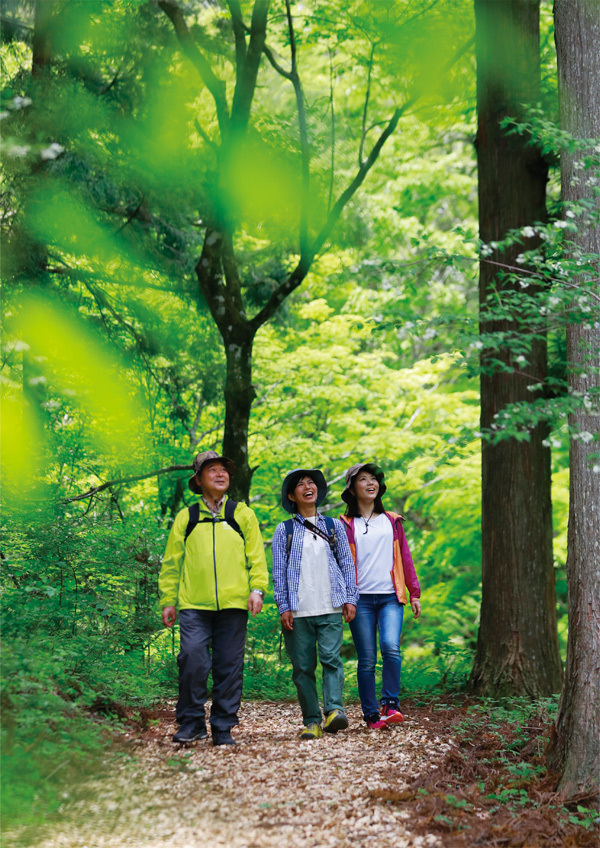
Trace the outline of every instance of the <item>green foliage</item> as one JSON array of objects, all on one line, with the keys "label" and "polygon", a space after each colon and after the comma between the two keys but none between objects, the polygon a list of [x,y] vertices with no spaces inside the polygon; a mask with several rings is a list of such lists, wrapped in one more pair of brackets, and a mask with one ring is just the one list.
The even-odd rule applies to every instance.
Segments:
[{"label": "green foliage", "polygon": [[[35,80],[31,73],[31,46],[18,36],[1,44],[3,156],[0,201],[4,295],[2,367],[5,525],[2,571],[4,653],[3,728],[8,804],[26,822],[59,806],[62,789],[96,764],[103,740],[94,712],[144,706],[177,692],[177,634],[162,630],[156,605],[156,581],[169,523],[187,499],[186,472],[110,487],[88,500],[66,501],[99,484],[189,461],[196,451],[220,446],[223,431],[225,360],[219,335],[194,273],[207,223],[227,209],[239,224],[235,246],[242,300],[252,316],[297,263],[301,152],[292,86],[265,61],[259,71],[259,97],[245,142],[232,147],[222,183],[217,178],[218,127],[212,99],[178,49],[170,23],[156,5],[139,0],[76,3],[60,1],[53,61]],[[594,257],[566,266],[561,255],[571,227],[544,226],[544,252],[526,251],[525,232],[506,234],[524,242],[523,261],[540,282],[538,301],[502,294],[488,304],[492,318],[528,311],[510,333],[476,339],[477,273],[474,77],[470,52],[448,72],[439,67],[473,35],[473,7],[462,0],[334,3],[313,0],[293,7],[312,158],[309,230],[313,235],[393,110],[418,90],[422,99],[403,117],[360,194],[355,197],[303,285],[256,336],[249,452],[254,473],[251,499],[268,542],[283,514],[277,500],[282,478],[290,466],[320,465],[332,485],[324,510],[339,515],[344,469],[360,458],[379,460],[387,472],[386,505],[402,513],[423,591],[423,617],[416,623],[407,610],[403,640],[403,691],[455,690],[468,676],[475,641],[480,597],[478,391],[479,346],[512,345],[520,369],[543,319],[552,321],[557,362],[545,386],[532,390],[533,403],[498,422],[498,437],[526,433],[534,418],[562,426],[565,411],[560,333],[566,319],[596,315],[593,289],[580,279]],[[249,623],[245,672],[245,697],[295,699],[289,662],[279,647],[279,618],[270,596],[261,615]],[[230,95],[234,80],[231,21],[221,3],[189,6],[191,30]],[[564,429],[549,436],[554,451],[556,559],[562,639],[566,632],[565,558],[567,478]],[[275,15],[268,41],[280,63],[289,65],[289,34],[283,18]],[[355,653],[345,629],[346,698],[357,700]],[[556,151],[546,109],[523,130]],[[570,209],[578,222],[588,209]]]},{"label": "green foliage", "polygon": [[84,519],[81,523],[64,514],[49,518],[36,510],[31,513],[26,527],[3,526],[4,548],[2,560],[2,626],[3,640],[2,725],[4,826],[32,823],[59,808],[64,792],[100,767],[107,741],[95,714],[123,715],[123,704],[149,704],[173,690],[170,656],[149,649],[160,623],[155,612],[158,559],[148,551],[164,535],[137,522],[125,528],[121,521]]},{"label": "green foliage", "polygon": [[64,793],[86,776],[100,769],[105,745],[101,727],[78,707],[80,686],[75,684],[67,670],[84,646],[55,644],[49,649],[47,638],[27,639],[15,637],[10,640],[5,633],[6,645],[3,651],[2,722],[2,749],[3,753],[2,786],[3,827],[12,827],[15,823],[32,824],[59,808]]},{"label": "green foliage", "polygon": [[[462,745],[484,745],[489,754],[480,760],[488,779],[479,781],[479,790],[493,804],[489,809],[490,815],[503,807],[518,815],[520,811],[536,809],[546,804],[537,788],[546,775],[544,756],[552,726],[556,718],[558,700],[558,696],[551,699],[543,699],[532,702],[524,699],[488,700],[471,704],[463,721],[458,725],[456,735]],[[575,810],[566,806],[550,804],[550,809],[555,809],[561,822],[574,824],[588,831],[598,826],[598,812],[578,804]],[[461,806],[447,799],[447,803],[458,808]]]}]

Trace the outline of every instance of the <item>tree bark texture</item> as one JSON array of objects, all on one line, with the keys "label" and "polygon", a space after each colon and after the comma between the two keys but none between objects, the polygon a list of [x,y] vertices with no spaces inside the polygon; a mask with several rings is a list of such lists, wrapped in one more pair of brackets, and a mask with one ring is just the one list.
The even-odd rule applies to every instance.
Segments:
[{"label": "tree bark texture", "polygon": [[230,493],[235,500],[248,499],[253,471],[249,464],[248,449],[248,430],[252,404],[256,395],[252,382],[252,350],[254,337],[250,332],[244,335],[237,333],[235,339],[225,343],[227,370],[225,389],[225,422],[223,440],[223,453],[234,461],[236,468],[235,474],[231,482]]},{"label": "tree bark texture", "polygon": [[[484,441],[482,449],[482,604],[476,656],[470,682],[475,693],[491,695],[522,694],[538,698],[561,690],[562,671],[557,634],[552,543],[551,482],[550,452],[542,443],[547,434],[545,426],[538,426],[524,442],[511,437],[494,444]],[[480,237],[486,245],[504,239],[508,231],[545,220],[546,165],[539,151],[520,135],[507,135],[499,124],[505,116],[522,117],[522,104],[536,104],[539,88],[539,0],[475,0],[478,124],[476,144],[478,160]],[[493,354],[503,367],[490,367],[490,351],[482,350],[481,403],[481,429],[488,432],[506,404],[533,400],[526,386],[544,381],[547,371],[546,341],[544,337],[536,341],[523,369],[507,347]],[[480,266],[480,304],[482,311],[491,291],[521,286],[507,280],[494,262],[516,267],[515,258],[524,247],[515,245],[501,251],[497,249]],[[489,322],[481,315],[480,332],[527,330],[514,322]],[[535,236],[526,240],[525,249],[533,249],[538,243]]]},{"label": "tree bark texture", "polygon": [[44,73],[52,58],[52,51],[51,36],[55,3],[50,0],[36,0],[34,10],[34,26],[32,42],[32,75],[34,79],[39,79]]},{"label": "tree bark texture", "polygon": [[[569,629],[565,680],[549,757],[550,765],[559,775],[558,788],[566,797],[599,803],[600,763],[600,473],[595,473],[592,466],[600,464],[590,456],[598,451],[599,444],[572,437],[570,448],[570,494],[567,563]],[[579,0],[555,0],[555,33],[558,62],[561,124],[563,129],[576,138],[600,138],[600,5]],[[570,392],[585,395],[598,384],[600,369],[600,329],[591,323],[570,326],[567,333],[567,350]],[[564,203],[595,197],[596,212],[600,208],[597,190],[585,180],[585,172],[577,168],[584,153],[564,152],[561,158],[562,195]],[[583,253],[600,255],[600,229],[597,222],[579,229],[572,239]],[[570,418],[573,429],[594,434],[600,433],[600,413],[596,401],[595,408],[582,409]],[[593,277],[597,279],[600,273],[600,262],[596,261]]]}]

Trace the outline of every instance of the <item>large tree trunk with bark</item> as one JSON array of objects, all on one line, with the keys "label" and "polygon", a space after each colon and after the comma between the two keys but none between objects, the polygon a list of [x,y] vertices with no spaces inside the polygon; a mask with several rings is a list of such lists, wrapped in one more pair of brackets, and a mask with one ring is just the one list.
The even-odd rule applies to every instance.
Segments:
[{"label": "large tree trunk with bark", "polygon": [[[514,438],[496,443],[484,442],[482,450],[482,604],[476,656],[471,678],[471,686],[478,694],[545,696],[560,690],[562,672],[557,635],[552,540],[550,450],[542,444],[548,432],[539,425],[525,442]],[[475,0],[476,26],[478,129],[476,142],[478,159],[480,237],[486,245],[503,240],[508,231],[545,220],[547,168],[538,150],[520,135],[508,135],[500,126],[502,118],[522,116],[522,104],[536,104],[539,88],[539,0]],[[488,433],[507,404],[532,400],[528,386],[545,380],[547,367],[545,338],[536,342],[523,369],[508,347],[494,352],[495,366],[489,351],[482,351],[481,402],[481,429]],[[516,258],[523,246],[515,245],[503,250],[494,249],[480,266],[480,304],[483,312],[490,292],[520,286],[507,280],[499,265],[517,267]],[[518,321],[491,322],[482,317],[481,333],[527,331]],[[539,244],[535,235],[525,241],[527,250]]]},{"label": "large tree trunk with bark", "polygon": [[[599,443],[576,437],[570,440],[570,495],[567,564],[569,630],[565,682],[548,764],[559,774],[558,788],[567,798],[579,798],[583,804],[594,800],[597,806],[600,777],[600,474],[593,470],[600,464],[591,454],[598,452]],[[600,138],[600,5],[582,0],[555,0],[555,16],[562,128],[577,139]],[[570,392],[576,396],[590,398],[590,390],[598,387],[600,370],[600,331],[596,323],[569,326],[567,340]],[[561,158],[562,197],[565,203],[588,199],[599,212],[598,190],[588,182],[580,165],[584,154],[565,151]],[[575,432],[596,434],[600,433],[600,412],[597,398],[572,416],[569,424]],[[600,227],[597,220],[581,227],[573,238],[574,250],[600,257]],[[592,277],[597,280],[600,272],[600,262],[597,257]]]},{"label": "large tree trunk with bark", "polygon": [[223,453],[235,462],[236,472],[232,480],[230,491],[231,496],[237,500],[248,498],[253,470],[249,465],[248,448],[248,430],[252,404],[256,395],[252,382],[252,351],[254,335],[249,331],[238,331],[233,340],[225,343],[227,366],[227,374],[224,394],[225,398],[225,421],[223,441]]}]

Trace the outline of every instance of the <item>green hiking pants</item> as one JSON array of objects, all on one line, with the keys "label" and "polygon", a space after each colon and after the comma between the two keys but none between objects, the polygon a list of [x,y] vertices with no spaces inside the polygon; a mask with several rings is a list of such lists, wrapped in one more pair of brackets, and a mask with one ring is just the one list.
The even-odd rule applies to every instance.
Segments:
[{"label": "green hiking pants", "polygon": [[344,675],[343,664],[340,653],[343,637],[343,621],[341,613],[329,614],[294,618],[294,631],[283,630],[285,645],[293,667],[293,681],[296,687],[305,727],[313,723],[321,724],[322,717],[317,690],[315,674],[317,663],[317,647],[322,670],[324,710],[326,714],[335,709],[343,709],[342,698]]}]

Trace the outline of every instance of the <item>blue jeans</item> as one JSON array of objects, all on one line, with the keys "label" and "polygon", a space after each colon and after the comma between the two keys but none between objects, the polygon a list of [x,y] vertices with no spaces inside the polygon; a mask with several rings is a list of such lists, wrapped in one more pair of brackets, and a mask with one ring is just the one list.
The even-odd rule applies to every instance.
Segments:
[{"label": "blue jeans", "polygon": [[379,633],[379,641],[382,658],[382,689],[380,703],[397,709],[400,689],[401,664],[400,643],[404,608],[397,599],[395,593],[388,594],[360,594],[355,618],[350,624],[351,632],[358,656],[357,675],[358,688],[364,719],[379,713],[379,704],[376,697],[375,678],[375,670],[377,659],[377,633]]}]

